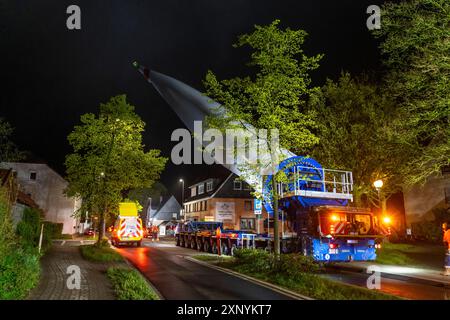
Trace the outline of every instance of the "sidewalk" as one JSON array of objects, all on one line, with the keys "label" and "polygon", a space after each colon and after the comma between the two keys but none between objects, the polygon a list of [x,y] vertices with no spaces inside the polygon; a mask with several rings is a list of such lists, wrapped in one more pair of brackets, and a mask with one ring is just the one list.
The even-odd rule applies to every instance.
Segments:
[{"label": "sidewalk", "polygon": [[439,271],[429,269],[405,266],[385,265],[369,262],[351,262],[347,263],[336,263],[335,266],[342,270],[346,270],[354,272],[365,272],[369,266],[378,266],[382,275],[387,278],[406,280],[425,283],[437,286],[450,287],[450,276],[443,276],[441,273],[445,270]]},{"label": "sidewalk", "polygon": [[[45,255],[41,261],[42,272],[39,285],[31,292],[28,298],[30,300],[115,300],[114,292],[106,273],[106,269],[113,264],[94,263],[83,259],[79,252],[78,246],[63,246],[55,244]],[[79,267],[81,272],[81,282],[80,289],[68,289],[66,282],[70,275],[67,272],[67,268],[71,265],[75,265]]]}]

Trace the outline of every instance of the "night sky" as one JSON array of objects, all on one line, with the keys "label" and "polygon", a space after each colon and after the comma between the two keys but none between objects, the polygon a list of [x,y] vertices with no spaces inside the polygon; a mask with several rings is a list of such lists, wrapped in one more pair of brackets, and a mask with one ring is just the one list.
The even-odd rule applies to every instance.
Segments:
[{"label": "night sky", "polygon": [[[211,69],[221,78],[245,74],[248,51],[244,49],[233,49],[232,44],[239,34],[250,32],[255,24],[268,24],[275,19],[281,19],[282,27],[301,28],[309,33],[305,47],[307,54],[325,53],[320,68],[313,74],[314,84],[321,85],[327,77],[336,78],[342,70],[358,73],[379,68],[379,55],[376,42],[366,28],[366,7],[371,4],[381,4],[381,0],[342,0],[336,1],[314,0],[177,0],[151,1],[147,0],[63,1],[0,0],[0,73],[3,80],[0,93],[0,115],[15,127],[14,141],[24,150],[28,150],[42,159],[64,176],[64,157],[70,150],[66,137],[83,113],[97,112],[99,103],[107,101],[111,96],[126,93],[130,103],[136,106],[136,111],[147,124],[144,140],[147,147],[161,149],[166,157],[175,143],[170,141],[170,135],[175,128],[183,127],[182,123],[157,93],[130,64],[136,60],[150,68],[178,79],[202,91],[201,82],[207,70]],[[187,184],[207,168],[200,166],[176,166],[169,163],[162,177],[162,182],[173,192],[179,192],[178,179],[183,176]],[[71,31],[66,28],[66,8],[72,4],[80,5],[82,13],[82,29]]]}]

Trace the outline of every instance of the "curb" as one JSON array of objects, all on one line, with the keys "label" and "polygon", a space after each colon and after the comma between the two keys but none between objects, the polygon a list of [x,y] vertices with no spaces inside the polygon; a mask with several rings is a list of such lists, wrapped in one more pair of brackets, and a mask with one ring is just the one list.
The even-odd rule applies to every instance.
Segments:
[{"label": "curb", "polygon": [[[444,288],[450,288],[450,283],[445,282],[437,280],[426,278],[411,276],[400,274],[396,274],[384,272],[381,272],[381,276],[386,278],[403,281],[408,281],[420,284],[422,284]],[[328,266],[328,268],[337,270],[341,270],[356,273],[365,273],[367,268],[352,266],[346,266],[338,265],[340,266],[334,265],[336,266]]]},{"label": "curb", "polygon": [[242,274],[231,270],[214,265],[208,263],[203,261],[198,260],[189,256],[184,256],[185,259],[198,264],[232,275],[245,280],[259,285],[265,287],[282,294],[287,296],[296,300],[315,300],[315,299],[305,296],[295,292],[267,282],[262,280],[257,279],[253,277]]}]

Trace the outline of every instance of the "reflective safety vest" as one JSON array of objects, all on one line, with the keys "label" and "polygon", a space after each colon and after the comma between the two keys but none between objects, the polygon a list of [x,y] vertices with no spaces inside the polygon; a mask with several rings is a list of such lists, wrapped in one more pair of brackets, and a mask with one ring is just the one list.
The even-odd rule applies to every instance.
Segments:
[{"label": "reflective safety vest", "polygon": [[448,248],[450,251],[450,229],[449,229],[445,231],[444,234],[443,241],[447,243]]}]

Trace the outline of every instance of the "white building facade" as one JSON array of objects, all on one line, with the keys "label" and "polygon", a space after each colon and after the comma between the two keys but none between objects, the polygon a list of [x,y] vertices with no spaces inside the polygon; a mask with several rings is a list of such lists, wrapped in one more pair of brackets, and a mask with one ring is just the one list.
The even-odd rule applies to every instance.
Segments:
[{"label": "white building facade", "polygon": [[73,234],[78,231],[77,219],[74,217],[74,213],[78,210],[81,204],[81,200],[68,197],[63,193],[69,183],[46,164],[42,163],[18,163],[2,162],[0,167],[6,169],[12,169],[19,185],[19,189],[32,198],[44,213],[46,221],[63,224],[63,234]]}]

